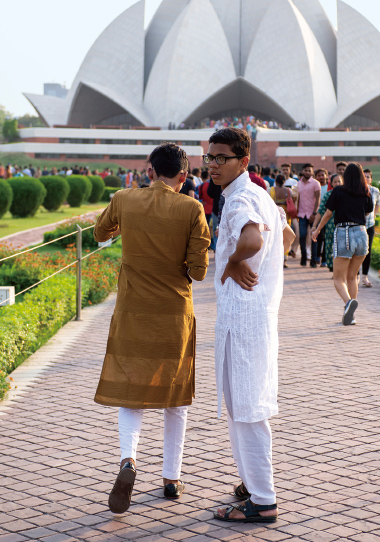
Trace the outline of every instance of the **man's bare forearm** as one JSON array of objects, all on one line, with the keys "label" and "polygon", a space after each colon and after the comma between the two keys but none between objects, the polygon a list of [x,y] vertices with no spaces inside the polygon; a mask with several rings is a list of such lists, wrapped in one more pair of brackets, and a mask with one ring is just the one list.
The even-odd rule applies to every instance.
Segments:
[{"label": "man's bare forearm", "polygon": [[256,224],[247,224],[243,229],[237,244],[235,252],[230,256],[229,261],[234,263],[251,258],[261,250],[263,243],[263,239],[258,227]]}]

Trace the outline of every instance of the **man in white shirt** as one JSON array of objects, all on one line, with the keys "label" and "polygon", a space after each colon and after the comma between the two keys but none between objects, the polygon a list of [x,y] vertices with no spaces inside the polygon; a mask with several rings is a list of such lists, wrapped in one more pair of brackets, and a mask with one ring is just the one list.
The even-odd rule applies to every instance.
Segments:
[{"label": "man in white shirt", "polygon": [[271,458],[271,432],[268,418],[277,413],[277,367],[278,345],[277,322],[283,284],[283,266],[284,248],[288,249],[295,235],[286,223],[285,212],[282,216],[277,207],[267,192],[251,182],[247,171],[250,155],[250,137],[244,130],[233,128],[226,128],[216,132],[210,137],[208,153],[204,158],[214,183],[222,187],[225,203],[220,224],[216,256],[215,286],[217,297],[217,319],[215,335],[215,356],[218,399],[218,415],[221,416],[222,394],[225,398],[232,451],[242,482],[235,490],[236,497],[245,501],[243,505],[219,510],[214,514],[217,519],[233,522],[238,521],[268,523],[276,521],[278,513],[274,488]]}]

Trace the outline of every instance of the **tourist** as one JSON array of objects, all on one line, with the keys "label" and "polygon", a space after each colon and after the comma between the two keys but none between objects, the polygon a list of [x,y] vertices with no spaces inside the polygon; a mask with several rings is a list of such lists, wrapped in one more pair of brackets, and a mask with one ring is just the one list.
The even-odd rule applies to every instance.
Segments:
[{"label": "tourist", "polygon": [[36,178],[40,178],[42,174],[40,166],[37,166],[34,176]]},{"label": "tourist", "polygon": [[334,257],[334,269],[333,274],[335,288],[345,304],[342,322],[345,326],[355,324],[354,314],[358,304],[357,298],[358,288],[357,276],[361,266],[368,252],[368,237],[366,229],[366,215],[372,212],[373,204],[368,184],[360,164],[350,163],[344,171],[344,185],[335,187],[326,204],[326,211],[319,225],[313,233],[312,237],[315,242],[320,231],[327,223],[335,210]]},{"label": "tourist", "polygon": [[263,170],[263,179],[267,184],[267,189],[275,185],[275,180],[271,175],[271,168],[269,167],[264,167]]},{"label": "tourist", "polygon": [[[294,179],[292,173],[292,165],[289,163],[282,163],[281,168],[282,174],[284,175],[285,179],[284,187],[292,189],[292,195],[295,202],[296,206],[298,205],[298,180]],[[289,252],[289,255],[294,258],[296,257],[299,246],[299,223],[297,218],[293,218],[291,224],[291,226],[295,234],[295,239],[293,243]]]},{"label": "tourist", "polygon": [[[188,406],[194,396],[194,377],[195,327],[190,280],[204,280],[208,263],[209,231],[202,205],[192,198],[183,196],[178,193],[186,178],[188,162],[185,152],[173,143],[166,143],[155,148],[148,160],[151,166],[148,170],[149,179],[155,182],[152,187],[141,190],[125,190],[117,191],[95,226],[94,236],[97,241],[106,241],[120,232],[122,240],[122,264],[119,278],[116,305],[110,328],[107,351],[95,399],[98,404],[119,407],[119,431],[121,454],[120,471],[109,497],[109,507],[113,513],[123,513],[129,508],[136,471],[136,455],[143,414],[146,409],[164,409],[164,433],[163,472],[164,496],[170,499],[179,498],[185,488],[180,478]],[[135,216],[142,218],[136,226]]]},{"label": "tourist", "polygon": [[5,169],[2,163],[0,163],[0,178],[3,179],[5,178]]},{"label": "tourist", "polygon": [[[325,257],[326,265],[331,273],[333,270],[333,244],[335,227],[334,220],[335,215],[334,211],[332,216],[323,229],[325,230],[324,243]],[[331,182],[332,190],[328,191],[324,196],[321,201],[319,209],[314,221],[313,225],[311,229],[312,234],[316,229],[326,211],[326,204],[332,192],[335,187],[343,184],[343,178],[338,174],[334,174],[331,178]],[[319,235],[318,238],[319,241]]]},{"label": "tourist", "polygon": [[[317,246],[317,259],[316,257],[317,264],[321,264],[321,267],[326,267],[327,265],[326,261],[325,238],[325,228],[323,228],[320,233],[318,237]],[[321,188],[321,192],[320,197],[322,201],[328,190],[328,171],[322,168],[315,171],[315,176],[316,180],[320,183]]]},{"label": "tourist", "polygon": [[[270,195],[276,204],[278,206],[282,208],[285,212],[288,225],[291,226],[291,218],[288,213],[287,204],[287,198],[293,198],[292,192],[290,188],[285,188],[284,186],[285,178],[282,174],[278,174],[275,181],[275,186],[271,187],[270,191]],[[288,251],[284,255],[284,268],[288,268],[287,260],[288,258]]]},{"label": "tourist", "polygon": [[195,189],[196,189],[194,181],[193,176],[192,174],[188,172],[186,180],[182,186],[180,190],[180,193],[186,195],[190,197],[195,198]]},{"label": "tourist", "polygon": [[372,186],[372,171],[369,169],[365,169],[364,174],[367,180],[369,186],[374,208],[372,212],[367,216],[366,221],[366,228],[368,236],[368,253],[362,265],[362,283],[364,287],[372,287],[372,284],[368,278],[368,274],[370,266],[371,260],[371,251],[374,237],[375,233],[375,220],[380,208],[380,193],[378,188]]},{"label": "tourist", "polygon": [[259,186],[265,190],[267,190],[267,187],[264,181],[259,175],[259,168],[257,164],[253,164],[248,166],[248,172],[250,180],[255,184]]},{"label": "tourist", "polygon": [[347,166],[347,163],[343,161],[341,161],[336,164],[336,173],[342,176],[343,177],[345,170]]},{"label": "tourist", "polygon": [[[301,257],[301,266],[307,266],[307,255],[306,246],[309,229],[313,223],[319,207],[321,187],[318,181],[313,178],[313,165],[308,163],[303,166],[301,173],[301,177],[298,183],[298,192],[299,196],[298,213],[300,237]],[[311,249],[311,254],[310,267],[315,268],[317,267],[316,258],[317,260],[317,244],[312,242]]]},{"label": "tourist", "polygon": [[210,176],[208,170],[204,170],[201,174],[202,183],[198,189],[199,196],[199,200],[203,205],[206,218],[208,225],[210,222],[212,213],[213,205],[213,199],[207,193],[210,182]]},{"label": "tourist", "polygon": [[[225,521],[274,522],[277,518],[276,494],[274,489],[271,459],[271,432],[268,418],[277,413],[277,358],[278,352],[277,319],[283,284],[283,229],[285,225],[288,246],[294,235],[292,230],[287,226],[267,192],[251,182],[247,169],[249,161],[251,140],[245,131],[232,128],[218,130],[210,137],[208,153],[204,157],[214,183],[222,188],[226,200],[219,229],[219,235],[216,253],[215,285],[217,298],[217,317],[215,337],[215,355],[218,401],[218,415],[221,416],[222,394],[225,400],[232,451],[242,482],[235,490],[235,495],[246,502],[241,506],[218,510],[214,515],[217,519]],[[264,239],[261,233],[265,229]]]},{"label": "tourist", "polygon": [[44,166],[42,172],[42,176],[46,176],[50,175],[50,173],[47,167],[48,166]]},{"label": "tourist", "polygon": [[215,252],[216,248],[217,240],[217,231],[219,223],[218,215],[220,210],[219,206],[221,195],[221,187],[215,184],[212,178],[210,178],[207,193],[213,200],[213,206],[211,220],[212,218],[212,235],[210,249]]}]

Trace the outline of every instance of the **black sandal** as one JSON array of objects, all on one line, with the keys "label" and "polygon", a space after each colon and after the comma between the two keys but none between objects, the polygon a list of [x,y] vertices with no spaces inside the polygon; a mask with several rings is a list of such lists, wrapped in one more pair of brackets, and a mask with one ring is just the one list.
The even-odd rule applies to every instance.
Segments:
[{"label": "black sandal", "polygon": [[116,514],[120,514],[126,512],[130,506],[132,493],[136,475],[136,468],[132,462],[126,462],[120,470],[110,494],[108,503],[111,511]]},{"label": "black sandal", "polygon": [[[252,503],[249,498],[244,504],[237,506],[232,506],[226,510],[225,516],[220,516],[218,513],[214,512],[214,518],[222,521],[231,522],[256,523],[272,523],[276,522],[278,517],[277,515],[271,516],[261,516],[259,512],[269,510],[277,510],[277,504],[269,505],[259,505]],[[236,509],[244,513],[245,518],[231,518],[229,517],[231,513],[235,509]]]},{"label": "black sandal", "polygon": [[236,488],[233,493],[237,498],[238,500],[243,501],[244,501],[250,498],[250,496],[251,496],[243,482],[240,482],[242,483],[238,486]]}]

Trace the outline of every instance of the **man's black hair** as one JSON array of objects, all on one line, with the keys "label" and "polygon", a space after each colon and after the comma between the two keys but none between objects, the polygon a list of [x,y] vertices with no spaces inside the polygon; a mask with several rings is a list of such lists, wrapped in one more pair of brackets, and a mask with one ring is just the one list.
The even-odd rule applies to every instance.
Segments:
[{"label": "man's black hair", "polygon": [[307,169],[305,168],[309,168],[314,169],[314,165],[310,163],[307,163],[302,166],[302,170]]},{"label": "man's black hair", "polygon": [[155,172],[158,177],[163,176],[167,178],[174,178],[182,171],[186,172],[188,168],[188,160],[185,151],[177,145],[173,143],[163,143],[154,149],[148,158],[148,163],[150,163]]},{"label": "man's black hair", "polygon": [[337,168],[341,166],[347,167],[348,163],[347,165],[347,162],[341,161],[336,164],[336,168]]},{"label": "man's black hair", "polygon": [[372,179],[372,170],[368,168],[367,168],[363,170],[363,173],[369,173],[371,176]]},{"label": "man's black hair", "polygon": [[209,174],[208,170],[203,170],[201,173],[201,177],[203,181],[205,181],[209,178]]},{"label": "man's black hair", "polygon": [[200,168],[194,168],[193,167],[192,172],[193,175],[198,177],[199,176]]},{"label": "man's black hair", "polygon": [[271,172],[271,168],[269,167],[263,167],[262,172],[263,175],[265,176],[269,176]]},{"label": "man's black hair", "polygon": [[255,164],[250,164],[248,167],[248,172],[250,173],[252,172],[258,174],[258,166]]},{"label": "man's black hair", "polygon": [[220,144],[225,144],[229,146],[234,154],[241,156],[250,156],[251,141],[250,137],[246,131],[238,128],[229,127],[218,130],[213,133],[209,139],[209,143]]}]

